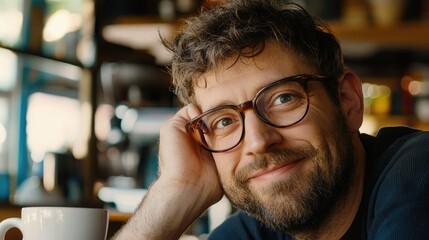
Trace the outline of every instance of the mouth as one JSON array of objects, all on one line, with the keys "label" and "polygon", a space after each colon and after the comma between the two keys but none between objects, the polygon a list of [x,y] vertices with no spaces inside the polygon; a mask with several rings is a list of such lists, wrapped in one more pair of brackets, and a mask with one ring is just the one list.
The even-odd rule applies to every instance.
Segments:
[{"label": "mouth", "polygon": [[267,168],[257,172],[251,176],[249,177],[248,181],[265,181],[270,180],[270,181],[285,177],[285,175],[287,175],[295,168],[296,168],[303,159],[299,159],[294,161],[293,161],[286,164],[276,165],[271,166]]}]

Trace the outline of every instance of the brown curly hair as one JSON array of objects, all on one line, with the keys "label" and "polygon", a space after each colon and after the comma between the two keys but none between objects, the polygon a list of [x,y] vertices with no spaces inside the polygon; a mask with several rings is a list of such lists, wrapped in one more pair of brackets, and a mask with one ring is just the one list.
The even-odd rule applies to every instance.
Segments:
[{"label": "brown curly hair", "polygon": [[338,42],[326,25],[296,4],[273,0],[229,0],[224,4],[202,12],[200,15],[188,19],[180,33],[172,41],[163,40],[165,45],[173,54],[170,70],[173,80],[174,92],[184,104],[195,102],[194,91],[198,79],[205,73],[216,68],[227,59],[232,57],[241,58],[249,58],[259,55],[264,49],[268,40],[275,40],[286,48],[294,51],[303,61],[311,66],[320,74],[330,77],[331,81],[324,82],[325,86],[335,103],[338,103],[338,84],[337,79],[344,73],[343,55]]}]

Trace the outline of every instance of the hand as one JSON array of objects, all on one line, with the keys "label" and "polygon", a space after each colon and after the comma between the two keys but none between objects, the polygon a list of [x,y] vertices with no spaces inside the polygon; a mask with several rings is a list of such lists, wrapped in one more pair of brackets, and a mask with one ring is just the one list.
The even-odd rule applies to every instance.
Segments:
[{"label": "hand", "polygon": [[175,116],[164,124],[161,129],[160,136],[159,166],[160,176],[158,180],[173,187],[180,188],[184,186],[191,186],[198,194],[199,201],[205,201],[204,207],[208,207],[221,199],[223,194],[218,177],[216,167],[211,153],[201,148],[187,132],[184,126],[192,118],[200,114],[200,110],[194,105],[191,104],[181,109]]},{"label": "hand", "polygon": [[183,233],[208,207],[221,199],[223,195],[212,154],[202,149],[185,130],[185,123],[201,112],[193,105],[188,105],[182,109],[171,119],[161,126],[159,154],[159,177],[149,189],[147,194],[133,216],[127,223],[115,236],[114,240],[131,239],[178,239]]}]

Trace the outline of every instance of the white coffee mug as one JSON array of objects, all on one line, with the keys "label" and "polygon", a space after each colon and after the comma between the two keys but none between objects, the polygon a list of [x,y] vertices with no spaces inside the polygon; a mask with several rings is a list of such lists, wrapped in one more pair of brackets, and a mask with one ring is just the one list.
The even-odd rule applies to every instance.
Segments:
[{"label": "white coffee mug", "polygon": [[61,207],[25,207],[21,209],[21,218],[10,218],[5,220],[0,223],[0,240],[4,240],[6,232],[11,228],[15,227],[22,231],[23,239],[28,240],[105,240],[107,235],[109,214],[108,210],[91,208]]}]

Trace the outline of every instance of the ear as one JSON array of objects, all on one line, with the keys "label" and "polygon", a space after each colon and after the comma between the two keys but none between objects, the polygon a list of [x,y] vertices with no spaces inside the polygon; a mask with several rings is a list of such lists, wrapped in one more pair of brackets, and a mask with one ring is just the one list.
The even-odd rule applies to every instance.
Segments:
[{"label": "ear", "polygon": [[349,128],[351,132],[357,132],[361,126],[363,121],[363,109],[364,111],[363,98],[362,87],[361,82],[357,75],[352,72],[346,70],[346,71],[339,81],[339,88],[340,104],[343,112],[347,121]]}]

